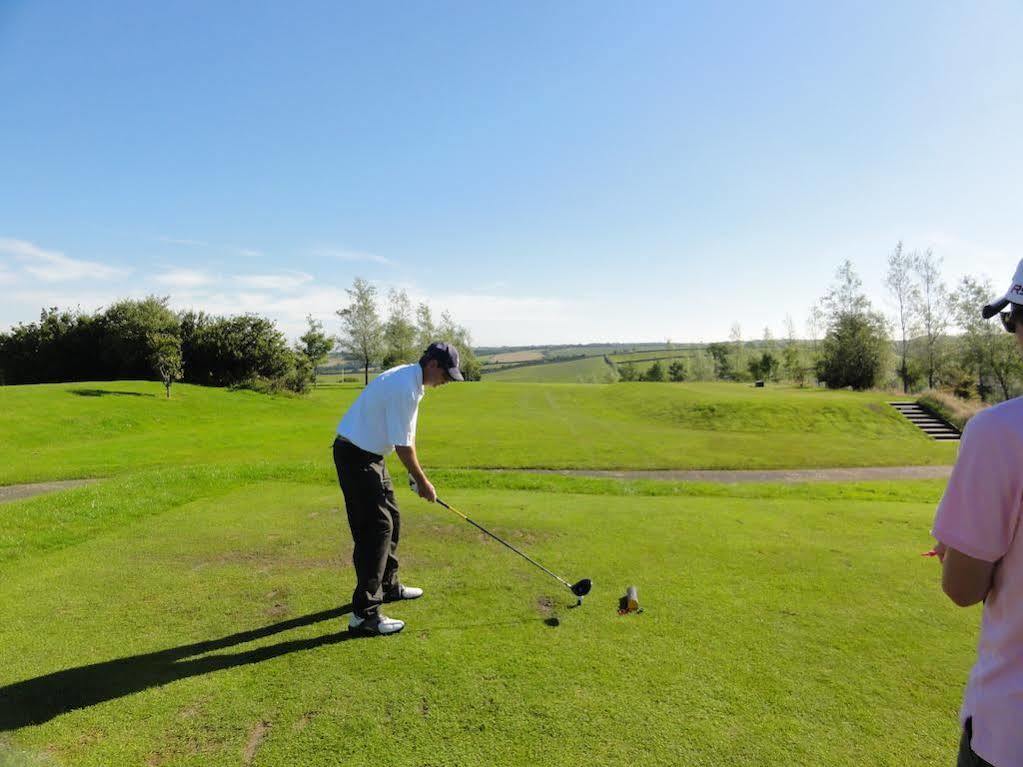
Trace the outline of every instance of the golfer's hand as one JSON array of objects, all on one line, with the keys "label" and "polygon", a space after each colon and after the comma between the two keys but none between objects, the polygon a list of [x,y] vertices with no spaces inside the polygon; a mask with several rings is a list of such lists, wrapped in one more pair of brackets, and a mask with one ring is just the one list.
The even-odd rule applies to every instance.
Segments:
[{"label": "golfer's hand", "polygon": [[432,503],[436,501],[437,495],[435,488],[425,477],[422,480],[417,482],[418,493],[420,497]]},{"label": "golfer's hand", "polygon": [[923,556],[935,557],[942,563],[943,563],[947,550],[947,546],[939,540],[931,551],[925,552]]}]

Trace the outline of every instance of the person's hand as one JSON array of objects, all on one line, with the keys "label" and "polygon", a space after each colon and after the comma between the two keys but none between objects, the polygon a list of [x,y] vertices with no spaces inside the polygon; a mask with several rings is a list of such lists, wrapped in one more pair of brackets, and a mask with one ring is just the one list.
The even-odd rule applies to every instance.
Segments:
[{"label": "person's hand", "polygon": [[921,556],[936,557],[939,561],[943,563],[945,555],[947,551],[947,546],[939,540],[931,551],[926,552]]},{"label": "person's hand", "polygon": [[437,498],[437,494],[435,489],[431,482],[425,476],[416,482],[419,496],[431,503],[435,502]]}]

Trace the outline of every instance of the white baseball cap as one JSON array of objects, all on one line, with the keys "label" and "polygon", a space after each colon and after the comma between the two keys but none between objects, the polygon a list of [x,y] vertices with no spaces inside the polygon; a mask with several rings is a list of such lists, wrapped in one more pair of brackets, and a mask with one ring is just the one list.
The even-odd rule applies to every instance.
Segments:
[{"label": "white baseball cap", "polygon": [[1013,280],[1013,283],[1005,295],[991,302],[983,307],[982,314],[985,319],[989,319],[993,317],[1004,309],[1011,303],[1019,305],[1023,305],[1023,261],[1022,259],[1017,267]]}]

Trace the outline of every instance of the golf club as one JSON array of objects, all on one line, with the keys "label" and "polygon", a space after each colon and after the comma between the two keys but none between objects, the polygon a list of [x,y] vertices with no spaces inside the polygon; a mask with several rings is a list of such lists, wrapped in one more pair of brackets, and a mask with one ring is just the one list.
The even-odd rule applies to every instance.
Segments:
[{"label": "golf club", "polygon": [[[589,593],[592,587],[592,581],[588,578],[583,579],[574,584],[570,583],[495,534],[480,525],[464,514],[437,497],[436,502],[500,543],[555,579],[569,589],[577,599],[576,606],[581,606],[583,598]],[[409,484],[412,490],[418,494],[418,485],[413,477],[409,475]]]}]

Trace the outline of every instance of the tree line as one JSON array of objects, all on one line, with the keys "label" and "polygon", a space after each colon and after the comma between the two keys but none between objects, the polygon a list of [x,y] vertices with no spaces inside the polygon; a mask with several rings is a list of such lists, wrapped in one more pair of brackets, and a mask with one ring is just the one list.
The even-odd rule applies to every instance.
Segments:
[{"label": "tree line", "polygon": [[817,378],[831,387],[897,387],[907,394],[929,389],[944,389],[963,399],[978,398],[986,402],[1008,399],[1019,394],[1023,380],[1023,365],[1013,336],[1005,332],[999,322],[983,320],[980,309],[999,292],[988,279],[965,275],[950,287],[942,277],[942,261],[932,250],[908,251],[900,241],[889,255],[884,283],[895,311],[888,317],[873,307],[862,291],[862,283],[848,260],[839,268],[836,282],[815,312],[826,329],[816,364]]},{"label": "tree line", "polygon": [[305,391],[314,380],[317,357],[324,357],[333,344],[314,321],[299,343],[292,348],[272,320],[254,315],[216,316],[199,311],[174,311],[168,307],[169,297],[150,296],[144,299],[124,299],[96,312],[62,310],[55,307],[42,310],[39,322],[21,323],[8,332],[0,333],[0,383],[23,384],[93,380],[162,380],[169,396],[172,383],[178,381],[210,386],[223,386],[271,391]]},{"label": "tree line", "polygon": [[44,308],[38,322],[21,323],[0,335],[0,384],[12,385],[96,380],[161,380],[169,398],[172,384],[177,381],[207,386],[246,388],[272,393],[286,391],[301,393],[316,385],[317,369],[337,346],[364,359],[367,383],[369,367],[378,363],[385,367],[416,361],[432,340],[444,340],[458,347],[466,379],[479,379],[480,365],[472,351],[470,334],[445,311],[437,322],[425,303],[413,309],[405,291],[391,291],[389,316],[384,322],[375,311],[376,287],[358,278],[348,291],[349,304],[336,312],[342,321],[340,336],[326,334],[322,323],[308,316],[306,332],[291,346],[272,320],[256,315],[218,316],[199,311],[173,311],[166,296],[120,300],[97,312]]},{"label": "tree line", "polygon": [[714,342],[679,359],[659,361],[643,372],[628,363],[616,364],[621,380],[662,381],[666,380],[787,381],[802,385],[813,383],[833,388],[898,388],[908,394],[928,389],[943,389],[963,399],[977,398],[987,402],[1011,398],[1023,391],[1023,365],[1012,335],[1005,333],[999,323],[982,319],[980,308],[1000,292],[987,280],[966,274],[949,288],[942,275],[942,261],[932,250],[910,251],[900,241],[889,256],[884,283],[894,311],[889,316],[875,307],[864,292],[862,282],[850,259],[841,264],[831,287],[810,309],[804,337],[800,338],[792,317],[785,317],[786,337],[777,341],[766,327],[761,340],[745,339],[740,324],[733,324],[728,341]]}]

